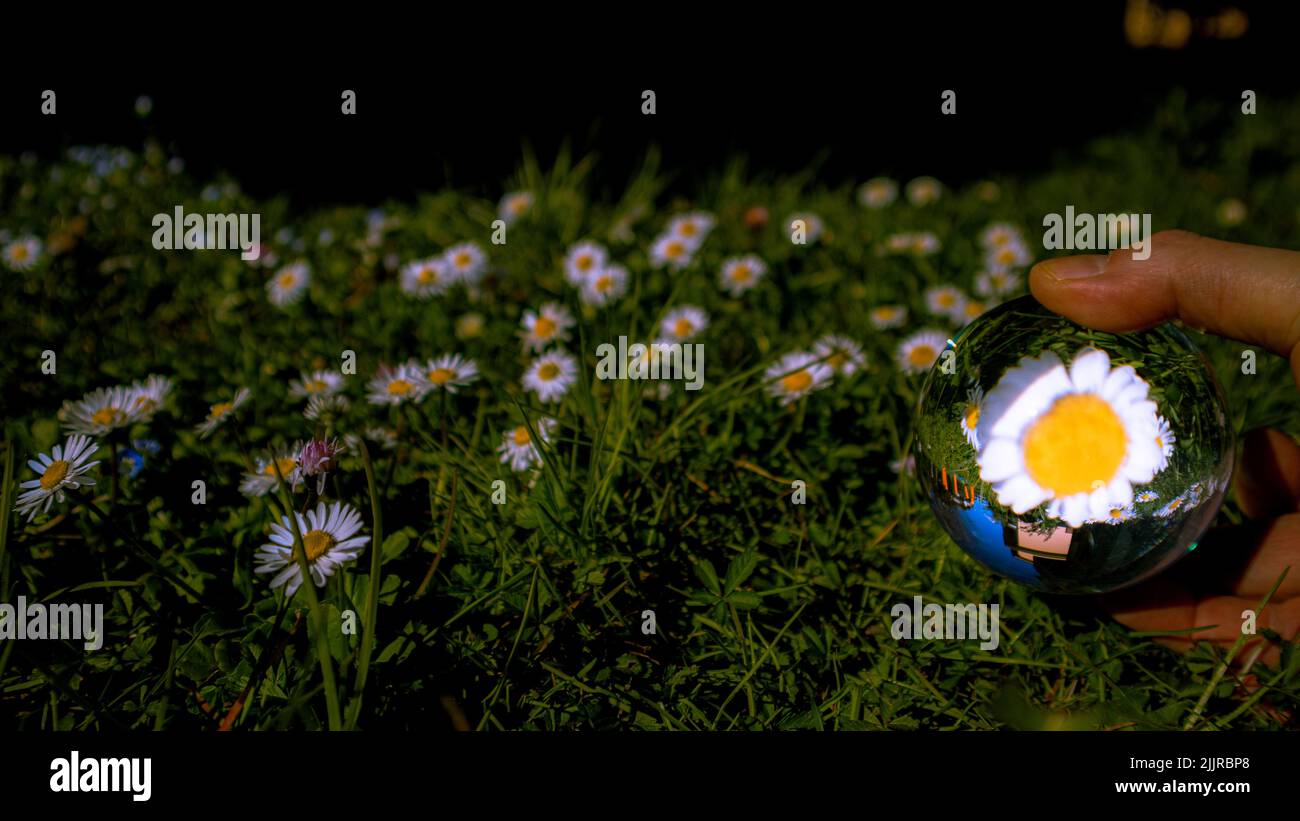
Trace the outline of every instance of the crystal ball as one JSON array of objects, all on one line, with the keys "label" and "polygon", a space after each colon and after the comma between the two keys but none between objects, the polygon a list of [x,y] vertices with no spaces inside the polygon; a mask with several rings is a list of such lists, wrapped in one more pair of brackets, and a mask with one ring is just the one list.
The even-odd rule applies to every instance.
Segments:
[{"label": "crystal ball", "polygon": [[977,318],[951,340],[927,375],[919,399],[915,448],[917,476],[942,527],[964,551],[996,573],[1047,593],[1095,594],[1128,586],[1156,574],[1193,550],[1216,513],[1232,475],[1234,445],[1223,392],[1207,359],[1177,327],[1167,324],[1131,334],[1110,334],[1087,328],[1046,310],[1030,296],[1005,303]]}]

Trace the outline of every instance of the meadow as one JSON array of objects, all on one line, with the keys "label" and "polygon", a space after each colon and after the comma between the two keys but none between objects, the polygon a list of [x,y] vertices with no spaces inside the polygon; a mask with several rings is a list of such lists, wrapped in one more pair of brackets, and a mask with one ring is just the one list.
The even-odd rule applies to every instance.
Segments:
[{"label": "meadow", "polygon": [[[0,600],[103,604],[102,648],[71,640],[0,641],[0,722],[8,729],[844,729],[1281,728],[1300,699],[1300,658],[1288,647],[1277,669],[1256,665],[1248,688],[1213,646],[1177,653],[1112,621],[1091,599],[1038,595],[987,573],[943,535],[911,471],[914,411],[923,376],[947,337],[994,304],[1025,293],[1024,274],[1041,251],[1044,213],[1152,213],[1156,230],[1177,227],[1244,242],[1296,247],[1300,216],[1300,103],[1245,117],[1232,105],[1174,95],[1142,128],[1099,140],[1040,169],[951,185],[927,176],[890,177],[867,155],[860,181],[827,187],[816,171],[776,177],[739,159],[704,180],[681,180],[652,153],[616,197],[598,196],[599,157],[522,155],[517,173],[494,191],[432,190],[412,202],[294,211],[286,198],[253,200],[234,178],[194,179],[161,145],[80,147],[55,156],[0,156],[0,415],[4,428]],[[1242,373],[1242,345],[1189,332],[1216,366],[1237,432],[1269,424],[1300,435],[1300,416],[1288,366],[1260,351],[1257,372]],[[893,639],[890,609],[914,599],[999,604],[1003,638],[991,653],[975,642]],[[153,217],[183,212],[261,215],[257,260],[233,250],[156,250]],[[703,382],[598,378],[599,348],[621,341],[701,346]],[[1231,495],[1219,519],[1242,520]]]}]

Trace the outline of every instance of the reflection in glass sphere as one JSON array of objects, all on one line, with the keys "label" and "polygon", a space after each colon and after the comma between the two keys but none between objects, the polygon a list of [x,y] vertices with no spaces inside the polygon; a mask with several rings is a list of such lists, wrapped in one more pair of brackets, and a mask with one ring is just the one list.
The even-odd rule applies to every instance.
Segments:
[{"label": "reflection in glass sphere", "polygon": [[1001,305],[968,325],[951,342],[927,376],[918,407],[916,469],[939,521],[962,549],[994,571],[1037,589],[1058,593],[1096,593],[1127,586],[1160,571],[1193,549],[1218,509],[1231,475],[1234,450],[1222,392],[1208,363],[1184,334],[1170,324],[1123,336],[1091,330],[1046,310],[1029,296]]}]

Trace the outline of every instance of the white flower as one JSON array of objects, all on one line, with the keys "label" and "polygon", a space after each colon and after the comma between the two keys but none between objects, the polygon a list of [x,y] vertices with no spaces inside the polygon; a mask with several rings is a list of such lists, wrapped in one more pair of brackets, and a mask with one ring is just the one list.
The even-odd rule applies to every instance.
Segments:
[{"label": "white flower", "polygon": [[563,263],[565,280],[572,286],[581,288],[592,274],[604,268],[608,262],[608,255],[606,249],[600,244],[590,241],[583,241],[573,245],[568,249]]},{"label": "white flower", "polygon": [[542,355],[531,364],[523,378],[523,385],[525,389],[537,395],[539,401],[546,403],[557,401],[562,398],[577,378],[577,362],[571,355],[563,351],[556,350]]},{"label": "white flower", "polygon": [[1219,206],[1216,213],[1219,222],[1226,227],[1234,227],[1244,222],[1248,214],[1247,207],[1240,199],[1230,198],[1223,201]]},{"label": "white flower", "polygon": [[315,421],[327,416],[338,416],[345,412],[350,406],[350,402],[344,395],[318,393],[310,396],[303,412],[304,417],[308,420]]},{"label": "white flower", "polygon": [[698,211],[679,215],[671,219],[664,233],[683,241],[694,248],[698,247],[704,240],[715,224],[713,215]]},{"label": "white flower", "polygon": [[866,359],[860,345],[855,341],[846,337],[832,334],[821,337],[813,346],[813,353],[833,370],[837,375],[849,376],[866,367]]},{"label": "white flower", "polygon": [[985,313],[991,307],[982,301],[971,299],[966,299],[961,306],[949,316],[957,326],[963,326],[973,321]]},{"label": "white flower", "polygon": [[987,298],[999,297],[1017,290],[1021,284],[1021,279],[1019,275],[1007,269],[996,268],[992,270],[978,273],[975,279],[975,290],[978,295]]},{"label": "white flower", "polygon": [[979,242],[986,249],[996,248],[1009,244],[1023,244],[1023,238],[1018,229],[1009,223],[992,223],[980,232]]},{"label": "white flower", "polygon": [[521,334],[525,347],[533,351],[539,351],[554,343],[567,340],[569,336],[568,329],[574,325],[574,318],[565,307],[557,303],[545,303],[538,312],[527,310],[523,313]]},{"label": "white flower", "polygon": [[869,312],[868,317],[873,327],[881,330],[898,327],[905,323],[907,318],[907,311],[905,307],[894,305],[882,305],[872,308]]},{"label": "white flower", "polygon": [[962,315],[964,304],[967,298],[958,288],[950,285],[942,285],[929,288],[925,292],[925,300],[927,308],[932,314],[948,318]]},{"label": "white flower", "polygon": [[521,425],[504,433],[502,442],[497,449],[502,463],[509,464],[512,470],[521,472],[542,463],[543,455],[537,439],[543,444],[549,444],[551,435],[559,424],[553,418],[541,417],[534,421],[532,433],[527,425]]},{"label": "white flower", "polygon": [[1055,353],[1047,352],[1036,358],[1025,358],[1006,372],[986,398],[977,431],[983,446],[978,458],[981,478],[994,486],[999,502],[1020,515],[1048,501],[1047,514],[1074,527],[1105,515],[1112,508],[1132,504],[1134,484],[1149,482],[1157,471],[1161,454],[1156,442],[1156,404],[1147,398],[1148,386],[1130,365],[1112,369],[1106,352],[1090,348],[1080,351],[1067,367]]},{"label": "white flower", "polygon": [[1156,422],[1156,444],[1160,451],[1161,457],[1156,471],[1163,470],[1167,465],[1174,451],[1174,446],[1177,440],[1167,420],[1162,416],[1158,416]]},{"label": "white flower", "polygon": [[475,242],[465,242],[447,248],[442,257],[454,280],[472,285],[478,283],[482,278],[486,270],[486,256],[481,248]]},{"label": "white flower", "polygon": [[1092,523],[1100,523],[1116,525],[1128,521],[1134,517],[1134,510],[1132,505],[1114,505],[1107,510],[1102,516],[1088,520]]},{"label": "white flower", "polygon": [[768,394],[777,397],[781,406],[786,406],[807,395],[828,385],[832,379],[834,371],[828,364],[818,361],[819,357],[815,354],[804,352],[787,353],[765,370],[765,380]]},{"label": "white flower", "polygon": [[403,292],[413,296],[423,298],[444,293],[454,281],[454,277],[449,266],[442,257],[432,257],[426,259],[413,261],[403,266],[400,272],[400,287]]},{"label": "white flower", "polygon": [[968,442],[976,451],[980,451],[980,443],[977,428],[984,400],[984,391],[980,386],[976,385],[968,390],[967,403],[963,411],[960,423],[964,435]]},{"label": "white flower", "polygon": [[1027,245],[1022,242],[1010,242],[988,250],[985,255],[986,266],[991,270],[1004,270],[1009,268],[1026,266],[1033,260]]},{"label": "white flower", "polygon": [[912,232],[910,245],[909,249],[912,254],[919,256],[929,256],[939,251],[941,247],[941,243],[937,235],[932,232],[926,231]]},{"label": "white flower", "polygon": [[406,363],[393,368],[381,366],[368,384],[368,401],[373,404],[387,404],[396,405],[423,397],[421,386],[424,380],[424,374],[410,363]]},{"label": "white flower", "polygon": [[691,305],[687,305],[668,311],[661,323],[661,335],[667,342],[686,342],[707,328],[709,322],[707,314],[700,308]]},{"label": "white flower", "polygon": [[1153,491],[1147,490],[1136,494],[1135,501],[1139,503],[1148,503],[1159,499],[1159,494]]},{"label": "white flower", "polygon": [[1191,507],[1188,503],[1188,499],[1185,494],[1176,497],[1155,512],[1155,515],[1161,518],[1168,518],[1174,515],[1184,508]]},{"label": "white flower", "polygon": [[916,206],[922,206],[930,204],[938,200],[942,193],[942,186],[937,179],[927,176],[921,176],[913,179],[906,184],[906,196],[910,203]]},{"label": "white flower", "polygon": [[681,238],[665,232],[655,240],[650,249],[650,260],[652,265],[657,268],[668,267],[675,270],[685,267],[691,262],[696,246]]},{"label": "white flower", "polygon": [[824,223],[817,215],[805,212],[794,214],[786,221],[793,236],[798,227],[797,223],[802,223],[804,238],[804,244],[813,244],[819,239],[824,230]]},{"label": "white flower", "polygon": [[534,199],[531,192],[524,191],[505,193],[500,202],[498,208],[498,215],[506,224],[510,224],[525,214],[531,209]]},{"label": "white flower", "polygon": [[207,438],[228,418],[250,398],[250,392],[247,388],[239,387],[229,402],[219,402],[211,406],[207,418],[195,428],[202,438]]},{"label": "white flower", "polygon": [[[283,451],[270,458],[259,458],[255,465],[256,473],[244,473],[239,487],[240,493],[248,497],[259,497],[275,490],[281,477],[290,486],[296,488],[301,482],[301,474],[297,458],[288,451]],[[277,477],[277,467],[279,472],[279,477]]]},{"label": "white flower", "polygon": [[468,386],[477,380],[479,374],[476,362],[459,354],[446,354],[427,361],[423,370],[423,378],[419,387],[422,396],[435,391],[444,390],[448,393],[457,393],[459,388]]},{"label": "white flower", "polygon": [[282,307],[296,303],[302,298],[310,282],[310,270],[306,263],[298,262],[280,269],[267,283],[268,298],[275,306]]},{"label": "white flower", "polygon": [[167,377],[156,375],[150,375],[146,380],[133,383],[130,389],[134,396],[131,404],[136,420],[144,422],[150,421],[155,413],[161,408],[173,389],[173,381]]},{"label": "white flower", "polygon": [[867,181],[858,189],[858,200],[860,204],[868,208],[879,209],[891,204],[896,200],[898,192],[897,183],[890,178],[878,177]]},{"label": "white flower", "polygon": [[626,269],[618,265],[610,264],[592,273],[582,285],[580,295],[584,304],[595,306],[603,306],[619,298],[626,292],[628,273]]},{"label": "white flower", "polygon": [[[362,527],[361,515],[349,505],[339,502],[327,506],[321,502],[304,516],[295,512],[303,549],[312,578],[317,587],[323,587],[327,580],[342,564],[355,560],[369,540],[370,536],[356,535]],[[257,573],[276,573],[270,584],[272,588],[286,585],[286,596],[293,596],[303,581],[295,549],[292,525],[288,516],[281,516],[281,522],[273,524],[269,543],[262,545],[255,557],[258,566],[253,571]]]},{"label": "white flower", "polygon": [[9,243],[3,249],[3,258],[6,265],[14,271],[23,272],[27,271],[34,267],[38,262],[42,252],[42,244],[40,240],[32,236],[23,236]]},{"label": "white flower", "polygon": [[331,396],[337,393],[342,389],[344,380],[341,374],[336,371],[325,369],[309,372],[301,372],[301,379],[290,381],[289,390],[290,396],[298,399],[311,397],[317,395]]},{"label": "white flower", "polygon": [[88,461],[95,453],[99,446],[94,440],[82,435],[69,436],[64,445],[55,445],[50,455],[38,454],[37,459],[29,460],[28,465],[39,477],[22,483],[18,486],[25,490],[17,497],[15,511],[20,515],[27,513],[29,522],[39,513],[47,512],[54,501],[64,502],[66,497],[64,491],[94,485],[95,481],[84,476],[99,461]]},{"label": "white flower", "polygon": [[947,337],[942,331],[927,329],[913,333],[899,344],[896,355],[899,366],[906,374],[917,374],[925,372],[936,362],[947,345]]},{"label": "white flower", "polygon": [[65,401],[59,413],[59,417],[65,429],[71,432],[94,436],[102,436],[113,430],[126,427],[136,421],[139,409],[136,402],[138,395],[132,388],[117,386],[110,388],[100,388],[87,394],[79,401]]},{"label": "white flower", "polygon": [[729,258],[723,262],[719,276],[721,288],[733,296],[739,296],[754,287],[767,274],[767,268],[764,262],[756,255],[751,254],[742,256]]}]

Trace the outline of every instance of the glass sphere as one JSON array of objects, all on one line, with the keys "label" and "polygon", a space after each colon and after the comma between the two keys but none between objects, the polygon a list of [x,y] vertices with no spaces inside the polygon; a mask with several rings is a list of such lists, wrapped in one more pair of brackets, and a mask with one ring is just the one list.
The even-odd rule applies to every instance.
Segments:
[{"label": "glass sphere", "polygon": [[1169,324],[1126,335],[1091,330],[1046,310],[1031,297],[1022,297],[992,309],[955,335],[928,374],[919,401],[915,449],[917,475],[942,526],[963,550],[993,571],[1034,588],[1052,593],[1089,594],[1121,588],[1152,576],[1192,550],[1217,511],[1231,477],[1234,449],[1223,393],[1207,360],[1181,331]]}]

